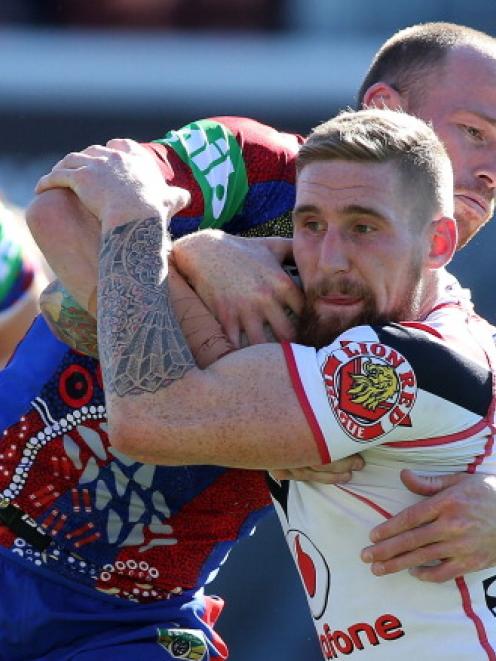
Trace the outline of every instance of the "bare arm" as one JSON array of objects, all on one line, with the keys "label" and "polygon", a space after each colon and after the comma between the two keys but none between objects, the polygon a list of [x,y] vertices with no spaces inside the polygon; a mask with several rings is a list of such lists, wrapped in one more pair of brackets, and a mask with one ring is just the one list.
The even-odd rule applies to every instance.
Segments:
[{"label": "bare arm", "polygon": [[65,189],[57,189],[44,192],[35,197],[28,208],[26,214],[27,224],[44,256],[63,286],[79,304],[83,309],[88,310],[90,299],[97,283],[98,263],[98,255],[100,244],[101,229],[99,221],[91,214],[72,191]]},{"label": "bare arm", "polygon": [[[221,462],[227,465],[256,468],[297,466],[318,463],[319,456],[310,431],[294,394],[280,347],[275,345],[251,347],[227,356],[205,371],[198,370],[182,333],[170,301],[166,262],[162,261],[164,236],[162,220],[158,216],[120,225],[103,217],[104,240],[102,245],[98,309],[100,333],[99,345],[109,413],[110,435],[121,450],[149,463],[188,464]],[[289,424],[293,430],[292,434],[281,433]],[[232,443],[233,430],[237,427],[236,444]],[[244,376],[241,388],[239,382],[240,372]],[[279,405],[281,399],[286,403],[284,408]],[[139,448],[135,440],[141,438]]]},{"label": "bare arm", "polygon": [[41,310],[53,333],[60,339],[71,347],[88,355],[98,356],[96,321],[96,291],[98,267],[98,254],[100,242],[100,223],[80,202],[71,190],[63,189],[56,189],[39,194],[31,203],[27,211],[27,220],[29,228],[51,267],[60,279],[50,284],[40,297]]}]

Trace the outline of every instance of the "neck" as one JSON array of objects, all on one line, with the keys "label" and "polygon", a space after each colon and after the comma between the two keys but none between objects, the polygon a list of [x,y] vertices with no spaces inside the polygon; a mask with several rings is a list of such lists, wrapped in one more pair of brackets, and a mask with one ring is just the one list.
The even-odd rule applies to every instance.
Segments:
[{"label": "neck", "polygon": [[444,289],[442,281],[445,270],[443,269],[437,269],[428,272],[427,276],[422,281],[419,287],[417,309],[415,314],[415,318],[421,320],[425,318],[442,297]]}]

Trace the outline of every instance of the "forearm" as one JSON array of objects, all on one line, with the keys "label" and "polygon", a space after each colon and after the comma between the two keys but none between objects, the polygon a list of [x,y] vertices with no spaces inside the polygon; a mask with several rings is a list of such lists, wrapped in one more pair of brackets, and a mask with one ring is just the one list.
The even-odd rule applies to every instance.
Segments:
[{"label": "forearm", "polygon": [[87,355],[98,358],[97,331],[96,319],[79,305],[77,301],[67,292],[59,281],[53,281],[42,293],[40,299],[40,306],[44,317],[55,336],[72,348]]},{"label": "forearm", "polygon": [[169,239],[162,227],[162,221],[158,216],[118,226],[105,233],[100,258],[100,277],[98,297],[99,346],[101,355],[103,376],[107,395],[113,401],[128,395],[134,397],[144,392],[154,392],[181,377],[196,365],[191,352],[182,334],[170,302],[167,274],[167,258],[165,253]]},{"label": "forearm", "polygon": [[42,193],[35,198],[27,209],[26,218],[30,230],[45,258],[65,289],[84,310],[88,310],[92,295],[96,287],[98,275],[98,256],[100,244],[101,227],[98,221],[83,205],[72,191],[65,189],[54,189]]}]

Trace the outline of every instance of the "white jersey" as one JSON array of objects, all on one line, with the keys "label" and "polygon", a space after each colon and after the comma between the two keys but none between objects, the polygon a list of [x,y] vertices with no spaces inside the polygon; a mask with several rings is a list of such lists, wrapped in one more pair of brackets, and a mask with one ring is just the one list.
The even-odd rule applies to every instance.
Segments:
[{"label": "white jersey", "polygon": [[360,559],[360,550],[370,544],[368,536],[370,529],[421,498],[405,489],[399,478],[401,468],[411,468],[429,474],[474,471],[496,473],[496,459],[493,454],[494,416],[493,370],[495,351],[491,336],[494,329],[474,315],[469,302],[453,280],[445,295],[422,323],[394,324],[379,327],[361,326],[345,332],[329,346],[319,351],[298,345],[286,345],[285,352],[294,387],[312,429],[323,462],[363,451],[366,467],[353,475],[352,482],[339,487],[300,482],[273,483],[271,487],[286,538],[300,573],[325,659],[350,658],[385,661],[419,657],[424,661],[451,659],[458,661],[496,660],[496,569],[488,569],[442,584],[421,582],[406,572],[376,578]]}]

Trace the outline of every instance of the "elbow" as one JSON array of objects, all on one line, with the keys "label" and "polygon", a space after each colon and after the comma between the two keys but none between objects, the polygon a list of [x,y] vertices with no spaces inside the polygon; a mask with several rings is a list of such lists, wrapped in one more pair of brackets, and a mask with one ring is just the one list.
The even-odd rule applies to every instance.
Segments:
[{"label": "elbow", "polygon": [[141,436],[139,431],[132,422],[120,416],[114,416],[108,415],[108,429],[109,443],[116,451],[125,455],[137,461],[143,462],[143,444],[140,442]]},{"label": "elbow", "polygon": [[173,442],[173,435],[168,433],[167,429],[155,427],[149,418],[143,419],[140,414],[134,415],[128,409],[125,413],[108,413],[108,433],[110,445],[118,452],[140,463],[167,465],[176,465],[184,462],[175,458],[175,450]]}]

